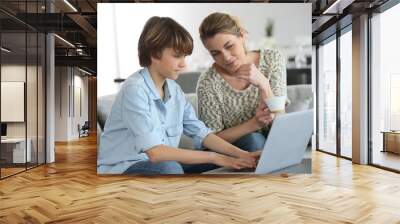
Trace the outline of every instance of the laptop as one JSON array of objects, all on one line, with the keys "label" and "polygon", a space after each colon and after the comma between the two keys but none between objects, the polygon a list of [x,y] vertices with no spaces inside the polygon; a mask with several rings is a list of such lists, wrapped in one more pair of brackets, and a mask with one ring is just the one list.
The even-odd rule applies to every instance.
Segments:
[{"label": "laptop", "polygon": [[302,171],[308,169],[309,173],[311,172],[311,158],[304,159],[304,156],[313,131],[313,110],[302,111],[278,115],[274,120],[256,168],[252,170],[245,169],[243,170],[236,170],[223,167],[203,173],[206,174],[264,174],[273,173],[274,171],[285,170],[290,173],[296,173],[296,169]]}]

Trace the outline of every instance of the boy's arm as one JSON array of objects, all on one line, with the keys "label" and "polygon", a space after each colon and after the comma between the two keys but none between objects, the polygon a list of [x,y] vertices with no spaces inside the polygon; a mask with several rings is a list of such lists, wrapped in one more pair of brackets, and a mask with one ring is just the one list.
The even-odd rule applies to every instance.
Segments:
[{"label": "boy's arm", "polygon": [[214,156],[212,152],[207,152],[181,149],[168,146],[164,145],[158,145],[145,151],[151,162],[171,161],[175,161],[187,164],[213,163],[213,156]]},{"label": "boy's arm", "polygon": [[246,168],[250,168],[255,166],[255,161],[253,161],[241,158],[235,158],[227,156],[213,152],[199,151],[182,149],[171,147],[164,145],[159,145],[145,151],[151,162],[171,161],[175,161],[186,164],[197,164],[212,163],[220,166],[237,169]]}]

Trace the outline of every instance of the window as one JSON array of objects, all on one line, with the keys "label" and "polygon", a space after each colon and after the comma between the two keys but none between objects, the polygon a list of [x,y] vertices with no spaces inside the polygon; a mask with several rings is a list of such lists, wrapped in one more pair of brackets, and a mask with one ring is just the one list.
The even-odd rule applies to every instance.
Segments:
[{"label": "window", "polygon": [[[12,23],[15,19],[6,14],[0,12],[0,17],[10,22],[2,24],[0,32],[1,57],[0,58],[0,80],[1,98],[11,99],[10,95],[14,95],[15,102],[8,102],[8,106],[3,100],[0,106],[1,114],[13,115],[9,118],[2,116],[1,121],[2,127],[4,127],[0,148],[0,178],[4,178],[11,175],[18,173],[45,163],[45,60],[46,56],[45,47],[46,41],[45,34],[25,26],[23,23]],[[41,12],[41,5],[44,5],[45,1],[37,1],[33,2],[18,2],[19,9],[18,13],[32,13]],[[10,104],[18,109],[12,111]],[[2,6],[8,4],[3,1],[0,5]]]},{"label": "window", "polygon": [[400,73],[392,73],[394,74],[390,74],[390,116],[389,118],[390,130],[400,130],[400,98],[399,100],[400,94]]},{"label": "window", "polygon": [[319,46],[318,51],[318,63],[319,67],[318,72],[318,81],[319,79],[318,88],[318,111],[319,115],[318,122],[318,149],[324,151],[332,153],[336,153],[336,40],[334,39],[327,43]]},{"label": "window", "polygon": [[[372,156],[371,154],[373,164],[400,171],[400,141],[392,142],[398,145],[393,147],[399,149],[398,152],[392,150],[388,151],[388,149],[384,144],[384,132],[389,132],[393,130],[400,130],[400,64],[398,59],[400,50],[400,34],[397,29],[400,18],[400,5],[397,5],[381,13],[374,15],[371,19],[371,38],[372,42],[371,67],[371,97],[370,101],[371,107],[371,118]],[[394,139],[400,139],[400,132],[398,137],[390,137]]]},{"label": "window", "polygon": [[349,31],[345,33],[340,36],[340,122],[341,120],[340,129],[340,136],[341,142],[340,151],[342,156],[350,158],[352,157],[352,33],[350,29]]}]

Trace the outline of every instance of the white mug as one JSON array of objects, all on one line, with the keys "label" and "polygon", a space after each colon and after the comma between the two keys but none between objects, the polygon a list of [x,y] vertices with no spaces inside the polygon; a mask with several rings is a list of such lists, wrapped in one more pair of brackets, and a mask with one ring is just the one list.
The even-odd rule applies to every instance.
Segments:
[{"label": "white mug", "polygon": [[275,97],[268,98],[266,101],[266,103],[270,111],[274,113],[281,112],[283,112],[285,110],[286,96],[273,96]]}]

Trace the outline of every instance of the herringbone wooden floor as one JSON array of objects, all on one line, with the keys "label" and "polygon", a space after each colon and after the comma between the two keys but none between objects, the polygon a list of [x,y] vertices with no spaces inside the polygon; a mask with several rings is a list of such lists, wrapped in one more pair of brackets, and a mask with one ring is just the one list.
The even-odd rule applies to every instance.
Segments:
[{"label": "herringbone wooden floor", "polygon": [[368,166],[353,165],[351,162],[318,152],[312,152],[313,175],[247,176],[200,176],[163,177],[97,176],[96,171],[96,141],[94,136],[67,144],[56,144],[56,163],[40,167],[7,179],[0,181],[0,223],[211,223],[374,223],[400,223],[400,175]]}]

